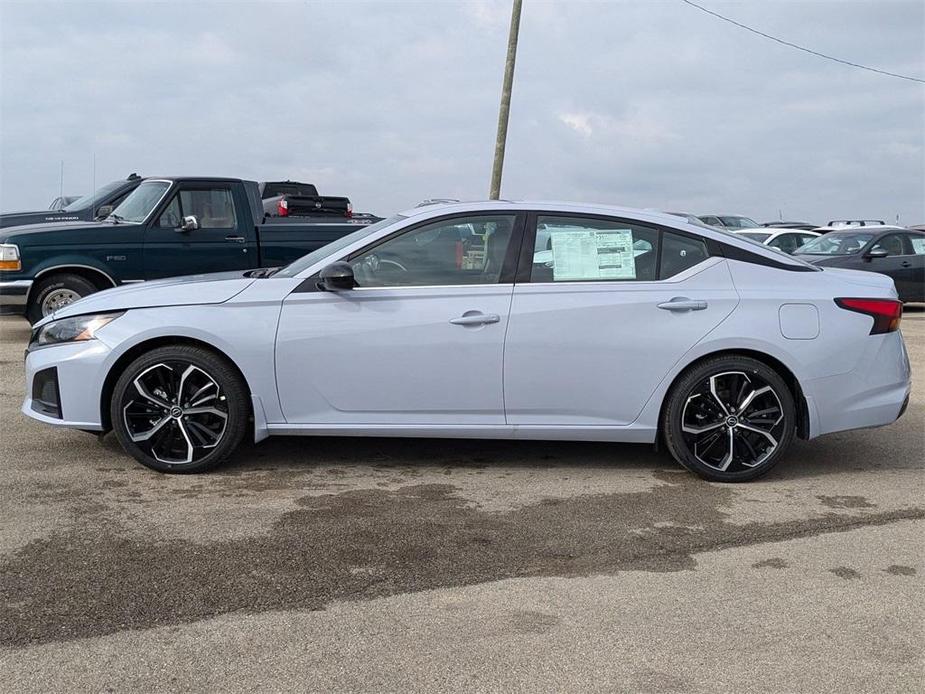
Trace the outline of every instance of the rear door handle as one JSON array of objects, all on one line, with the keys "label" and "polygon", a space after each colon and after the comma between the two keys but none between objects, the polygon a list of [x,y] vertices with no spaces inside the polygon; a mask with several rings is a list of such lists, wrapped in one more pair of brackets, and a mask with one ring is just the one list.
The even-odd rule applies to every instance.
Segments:
[{"label": "rear door handle", "polygon": [[450,324],[468,326],[496,323],[500,321],[500,316],[496,314],[484,314],[480,312],[466,312],[464,315],[456,318],[450,319]]},{"label": "rear door handle", "polygon": [[245,241],[245,237],[243,236],[238,236],[230,235],[225,237],[225,240],[240,243],[244,243]]},{"label": "rear door handle", "polygon": [[672,311],[697,311],[706,309],[708,306],[707,302],[702,300],[693,300],[686,297],[674,297],[668,301],[657,304],[657,308]]}]

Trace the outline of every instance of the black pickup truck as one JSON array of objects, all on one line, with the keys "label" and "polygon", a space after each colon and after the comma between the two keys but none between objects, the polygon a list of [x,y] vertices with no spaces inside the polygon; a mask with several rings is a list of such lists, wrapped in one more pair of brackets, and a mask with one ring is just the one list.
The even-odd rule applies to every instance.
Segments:
[{"label": "black pickup truck", "polygon": [[294,217],[317,216],[352,217],[353,213],[351,201],[346,197],[328,196],[321,196],[314,184],[288,181],[278,182],[264,182],[259,184],[264,211],[270,217]]},{"label": "black pickup truck", "polygon": [[0,214],[0,228],[33,224],[42,224],[73,221],[91,221],[98,218],[104,218],[128,196],[143,180],[138,174],[133,173],[124,180],[114,181],[99,188],[91,194],[81,197],[60,209],[6,213]]},{"label": "black pickup truck", "polygon": [[0,313],[25,314],[32,323],[87,294],[121,284],[173,276],[284,265],[378,218],[369,215],[359,219],[274,219],[266,222],[257,182],[228,178],[163,177],[144,179],[106,219],[10,227],[0,230]]}]

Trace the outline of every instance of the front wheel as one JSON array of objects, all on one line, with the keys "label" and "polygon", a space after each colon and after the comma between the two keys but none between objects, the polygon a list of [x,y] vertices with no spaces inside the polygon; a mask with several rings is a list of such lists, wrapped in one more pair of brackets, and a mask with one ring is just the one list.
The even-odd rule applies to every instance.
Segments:
[{"label": "front wheel", "polygon": [[121,375],[115,385],[110,410],[113,428],[122,447],[140,463],[160,472],[179,473],[203,472],[220,464],[235,450],[245,435],[249,415],[248,394],[240,376],[226,360],[205,349],[186,344],[157,348],[133,361]]},{"label": "front wheel", "polygon": [[793,397],[787,385],[775,371],[760,361],[746,357],[728,356],[706,360],[682,376],[669,393],[663,417],[662,428],[668,449],[676,460],[705,479],[724,482],[748,481],[767,473],[781,458],[791,443],[795,432],[795,409]]},{"label": "front wheel", "polygon": [[33,324],[45,317],[83,297],[98,291],[97,287],[83,277],[73,274],[56,274],[38,281],[32,292],[26,314],[27,319]]}]

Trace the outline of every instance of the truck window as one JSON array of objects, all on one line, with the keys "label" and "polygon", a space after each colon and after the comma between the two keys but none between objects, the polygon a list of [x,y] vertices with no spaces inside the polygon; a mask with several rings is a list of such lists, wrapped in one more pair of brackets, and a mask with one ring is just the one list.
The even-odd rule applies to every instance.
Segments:
[{"label": "truck window", "polygon": [[183,216],[193,215],[197,217],[201,229],[229,229],[235,227],[235,210],[231,190],[227,188],[211,188],[209,189],[191,189],[181,190],[179,194],[180,208]]},{"label": "truck window", "polygon": [[284,195],[311,197],[318,197],[318,192],[315,186],[311,184],[291,183],[267,183],[264,188],[262,195],[263,199]]}]

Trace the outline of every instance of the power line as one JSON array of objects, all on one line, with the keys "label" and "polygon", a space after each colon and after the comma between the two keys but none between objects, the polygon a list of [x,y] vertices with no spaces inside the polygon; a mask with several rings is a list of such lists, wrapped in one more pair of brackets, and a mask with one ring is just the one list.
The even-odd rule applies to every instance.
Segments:
[{"label": "power line", "polygon": [[767,34],[710,10],[690,0],[680,0],[684,3],[726,22],[748,31],[786,46],[829,60],[846,65],[897,78],[925,84],[925,79],[895,73],[855,63],[821,53],[816,51]]}]

